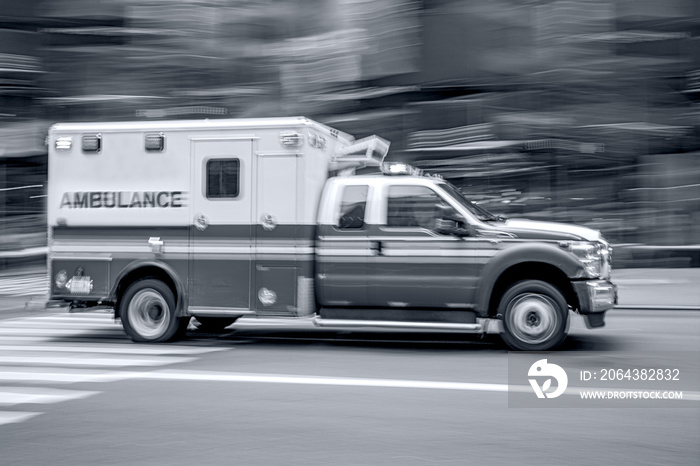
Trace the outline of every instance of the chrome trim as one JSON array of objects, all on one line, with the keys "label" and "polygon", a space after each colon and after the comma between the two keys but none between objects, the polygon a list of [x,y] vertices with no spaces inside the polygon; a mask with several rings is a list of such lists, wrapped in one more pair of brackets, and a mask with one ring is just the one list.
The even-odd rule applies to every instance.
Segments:
[{"label": "chrome trim", "polygon": [[256,151],[255,154],[259,157],[273,157],[286,156],[303,157],[303,152],[280,151]]},{"label": "chrome trim", "polygon": [[484,329],[483,325],[479,323],[453,323],[431,322],[382,321],[362,320],[328,319],[317,317],[312,318],[313,324],[319,327],[324,327],[347,328],[357,327],[411,329],[436,330],[455,330],[474,333],[482,333]]},{"label": "chrome trim", "polygon": [[594,280],[586,283],[589,291],[588,295],[590,308],[590,311],[594,313],[599,312],[606,311],[614,307],[617,300],[617,290],[614,284],[604,280]]},{"label": "chrome trim", "polygon": [[204,316],[211,317],[235,317],[249,315],[255,315],[255,311],[243,308],[230,308],[208,307],[194,307],[190,306],[187,310],[187,315],[195,316],[198,315],[204,317]]},{"label": "chrome trim", "polygon": [[70,260],[93,261],[106,261],[110,262],[114,259],[111,254],[103,256],[96,255],[94,256],[76,255],[56,253],[51,254],[51,260]]}]

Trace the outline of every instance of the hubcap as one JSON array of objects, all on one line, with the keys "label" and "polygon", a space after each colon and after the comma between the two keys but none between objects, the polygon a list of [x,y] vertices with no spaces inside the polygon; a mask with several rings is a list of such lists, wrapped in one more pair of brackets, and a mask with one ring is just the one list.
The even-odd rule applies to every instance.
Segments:
[{"label": "hubcap", "polygon": [[130,302],[127,310],[130,323],[134,331],[145,338],[156,338],[163,334],[167,328],[170,314],[170,310],[164,297],[159,293],[152,289],[145,289],[136,293]]},{"label": "hubcap", "polygon": [[511,302],[509,310],[506,315],[507,325],[513,335],[521,341],[530,344],[538,344],[549,340],[555,333],[559,323],[560,315],[557,309],[556,303],[550,298],[546,296],[532,293],[527,293],[518,296]]}]

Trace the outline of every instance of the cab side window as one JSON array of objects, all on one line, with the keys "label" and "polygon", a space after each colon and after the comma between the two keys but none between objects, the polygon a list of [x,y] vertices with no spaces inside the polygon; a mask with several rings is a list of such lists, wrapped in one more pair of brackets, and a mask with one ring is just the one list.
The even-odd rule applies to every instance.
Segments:
[{"label": "cab side window", "polygon": [[392,227],[412,227],[423,228],[432,230],[436,228],[436,219],[438,218],[440,205],[447,205],[435,192],[428,188],[423,186],[393,186],[389,188],[387,203],[387,226]]},{"label": "cab side window", "polygon": [[360,229],[364,227],[364,220],[369,186],[365,185],[352,185],[350,186],[345,186],[342,193],[340,207],[340,213],[338,223],[338,227],[342,229]]}]

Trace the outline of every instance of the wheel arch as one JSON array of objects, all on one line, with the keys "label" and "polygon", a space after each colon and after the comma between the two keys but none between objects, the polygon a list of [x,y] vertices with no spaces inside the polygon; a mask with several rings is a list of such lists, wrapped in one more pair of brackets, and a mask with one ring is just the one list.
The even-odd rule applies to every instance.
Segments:
[{"label": "wheel arch", "polygon": [[561,292],[569,306],[573,309],[578,309],[579,306],[578,297],[567,274],[560,268],[555,265],[546,262],[528,261],[511,265],[500,273],[494,282],[491,288],[491,293],[487,296],[488,300],[483,303],[483,309],[489,317],[497,317],[497,309],[501,299],[507,290],[514,284],[524,280],[538,280],[550,284],[556,288]]},{"label": "wheel arch", "polygon": [[483,317],[493,316],[500,298],[508,287],[519,280],[530,279],[535,279],[550,283],[560,289],[565,296],[568,304],[574,308],[578,308],[578,299],[571,284],[571,279],[584,276],[584,266],[571,254],[561,249],[554,243],[538,243],[526,242],[511,246],[495,255],[485,266],[480,275],[476,300],[476,311]]},{"label": "wheel arch", "polygon": [[127,288],[133,283],[139,280],[147,278],[152,278],[160,280],[166,284],[171,290],[175,296],[176,304],[176,315],[182,316],[186,307],[186,290],[184,284],[174,269],[167,264],[159,261],[153,261],[137,260],[127,265],[119,274],[113,285],[110,295],[110,300],[114,303],[115,315],[117,318],[120,313],[120,306],[122,297]]}]

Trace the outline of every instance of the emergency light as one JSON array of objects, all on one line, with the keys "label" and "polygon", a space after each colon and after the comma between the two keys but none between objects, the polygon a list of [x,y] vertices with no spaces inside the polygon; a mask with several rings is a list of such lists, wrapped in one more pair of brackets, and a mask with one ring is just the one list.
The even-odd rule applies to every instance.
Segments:
[{"label": "emergency light", "polygon": [[421,176],[423,173],[423,171],[411,165],[404,163],[395,162],[393,163],[383,163],[381,167],[383,173],[387,175],[404,175]]},{"label": "emergency light", "polygon": [[68,136],[66,137],[58,137],[55,142],[56,151],[57,150],[70,150],[72,146],[72,137]]}]

